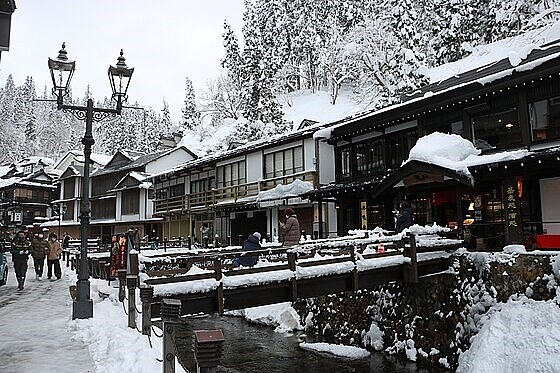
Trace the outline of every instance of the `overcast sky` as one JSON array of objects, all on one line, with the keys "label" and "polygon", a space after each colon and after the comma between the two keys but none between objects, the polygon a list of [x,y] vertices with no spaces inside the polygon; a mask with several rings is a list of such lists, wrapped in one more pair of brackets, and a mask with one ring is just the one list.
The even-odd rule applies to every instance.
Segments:
[{"label": "overcast sky", "polygon": [[198,98],[207,80],[216,77],[221,73],[220,60],[224,53],[222,42],[223,23],[226,19],[239,36],[242,23],[243,0],[166,0],[162,1],[144,0],[16,0],[17,8],[12,17],[10,51],[2,53],[0,64],[0,85],[4,86],[7,76],[12,73],[17,85],[22,84],[26,76],[30,75],[34,78],[38,94],[42,93],[45,85],[51,90],[47,59],[56,57],[63,41],[70,59],[76,60],[76,70],[71,84],[74,94],[82,97],[88,83],[95,98],[100,99],[111,94],[107,73],[108,64],[116,64],[120,49],[124,49],[127,66],[135,68],[129,91],[129,102],[137,101],[144,106],[161,110],[163,97],[169,103],[173,120],[179,120],[185,93],[185,76],[193,81]]}]

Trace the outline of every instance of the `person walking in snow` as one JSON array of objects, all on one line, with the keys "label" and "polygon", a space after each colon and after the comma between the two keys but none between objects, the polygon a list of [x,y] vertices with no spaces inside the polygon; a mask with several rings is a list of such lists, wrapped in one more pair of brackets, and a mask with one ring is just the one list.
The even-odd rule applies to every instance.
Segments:
[{"label": "person walking in snow", "polygon": [[283,234],[283,246],[290,247],[299,244],[300,236],[301,236],[300,229],[300,225],[294,210],[290,208],[287,208],[283,211],[286,218],[286,222],[284,223],[280,222],[280,227]]},{"label": "person walking in snow", "polygon": [[53,273],[52,270],[54,265],[54,274],[58,280],[61,278],[61,272],[60,261],[62,249],[60,244],[57,239],[57,235],[55,233],[51,233],[49,236],[47,252],[48,252],[47,259],[47,263],[48,269],[47,278],[51,279]]},{"label": "person walking in snow", "polygon": [[15,273],[18,284],[18,290],[23,290],[28,264],[27,264],[29,255],[31,252],[31,244],[25,235],[25,231],[19,231],[16,237],[12,240],[11,245],[10,251],[12,255],[12,261],[13,259]]},{"label": "person walking in snow", "polygon": [[[249,235],[247,239],[243,242],[242,249],[245,252],[260,250],[261,248],[260,242],[261,236],[260,232],[256,232],[251,235]],[[251,267],[257,264],[258,256],[243,255],[239,258],[236,258],[233,263],[235,267],[243,266],[247,266]]]},{"label": "person walking in snow", "polygon": [[208,224],[206,223],[205,222],[202,226],[201,231],[202,239],[202,243],[204,248],[208,248],[211,230]]},{"label": "person walking in snow", "polygon": [[406,201],[403,201],[400,206],[400,214],[397,216],[395,229],[396,233],[402,232],[405,228],[409,228],[413,223],[413,210]]},{"label": "person walking in snow", "polygon": [[34,266],[36,275],[36,279],[42,278],[43,273],[46,254],[48,247],[48,243],[44,236],[42,232],[33,239],[31,243],[32,249],[31,254],[33,258]]},{"label": "person walking in snow", "polygon": [[64,234],[62,247],[65,249],[65,250],[69,248],[70,244],[71,237],[66,231]]}]

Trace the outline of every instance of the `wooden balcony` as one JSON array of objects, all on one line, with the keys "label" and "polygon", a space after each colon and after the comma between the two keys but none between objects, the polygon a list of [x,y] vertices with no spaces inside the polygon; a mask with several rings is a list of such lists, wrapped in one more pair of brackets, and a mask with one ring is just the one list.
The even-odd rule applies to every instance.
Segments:
[{"label": "wooden balcony", "polygon": [[256,197],[260,191],[264,191],[272,189],[280,184],[288,184],[297,179],[310,182],[317,187],[316,174],[313,170],[290,175],[261,180],[254,182],[214,189],[207,191],[194,193],[187,195],[173,197],[162,199],[156,199],[154,202],[154,214],[160,214],[195,209],[202,209],[211,207],[225,203],[241,203],[245,198]]}]

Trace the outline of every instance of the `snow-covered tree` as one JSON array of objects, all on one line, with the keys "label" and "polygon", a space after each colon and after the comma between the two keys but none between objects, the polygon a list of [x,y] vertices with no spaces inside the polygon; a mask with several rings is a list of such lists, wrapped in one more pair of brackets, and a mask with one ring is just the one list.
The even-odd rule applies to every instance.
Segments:
[{"label": "snow-covered tree", "polygon": [[[200,125],[200,113],[197,108],[195,95],[195,91],[191,80],[186,76],[185,91],[185,97],[183,106],[182,111],[182,117],[183,127],[188,130],[192,130]],[[168,105],[167,104],[164,100],[164,105]]]}]

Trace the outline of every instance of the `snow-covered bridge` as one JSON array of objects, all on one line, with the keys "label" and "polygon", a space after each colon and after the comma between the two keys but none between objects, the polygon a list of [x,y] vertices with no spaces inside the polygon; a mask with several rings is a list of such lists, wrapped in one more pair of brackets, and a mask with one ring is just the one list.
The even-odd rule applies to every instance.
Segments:
[{"label": "snow-covered bridge", "polygon": [[[180,303],[179,315],[202,313],[222,313],[226,310],[234,310],[332,294],[341,292],[371,289],[377,285],[393,282],[416,282],[423,277],[449,270],[449,252],[461,246],[462,241],[434,235],[417,236],[412,233],[404,237],[377,235],[351,239],[333,240],[303,244],[294,249],[276,248],[247,253],[232,252],[191,256],[183,255],[161,257],[140,256],[140,268],[151,268],[140,273],[141,291],[144,312],[143,319],[146,324],[161,317],[161,306],[165,299],[173,299]],[[258,255],[261,259],[254,268],[232,268],[231,260],[241,255]],[[156,270],[154,262],[167,269],[175,263],[182,263],[185,268]]]}]

